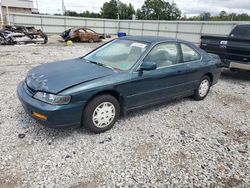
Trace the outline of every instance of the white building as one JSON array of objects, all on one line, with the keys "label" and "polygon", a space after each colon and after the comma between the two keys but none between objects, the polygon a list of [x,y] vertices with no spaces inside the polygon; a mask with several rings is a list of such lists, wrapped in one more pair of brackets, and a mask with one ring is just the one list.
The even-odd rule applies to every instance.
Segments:
[{"label": "white building", "polygon": [[7,11],[7,7],[9,10],[8,10],[11,14],[11,12],[20,13],[32,13],[33,7],[33,0],[0,0],[2,8],[3,13],[4,15]]},{"label": "white building", "polygon": [[37,12],[37,11],[33,6],[33,0],[0,0],[0,23],[3,20],[8,20],[8,13],[28,13]]}]

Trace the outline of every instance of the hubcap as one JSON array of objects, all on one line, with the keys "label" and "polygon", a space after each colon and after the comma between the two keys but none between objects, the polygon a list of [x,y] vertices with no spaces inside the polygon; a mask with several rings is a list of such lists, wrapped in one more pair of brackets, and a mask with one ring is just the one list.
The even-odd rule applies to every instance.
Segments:
[{"label": "hubcap", "polygon": [[114,120],[116,111],[115,112],[115,108],[113,104],[109,102],[104,102],[100,104],[99,104],[94,111],[92,117],[93,122],[95,126],[99,128],[103,128],[109,125]]},{"label": "hubcap", "polygon": [[209,89],[209,81],[207,80],[203,80],[200,85],[199,89],[199,93],[200,97],[204,97],[207,93]]}]

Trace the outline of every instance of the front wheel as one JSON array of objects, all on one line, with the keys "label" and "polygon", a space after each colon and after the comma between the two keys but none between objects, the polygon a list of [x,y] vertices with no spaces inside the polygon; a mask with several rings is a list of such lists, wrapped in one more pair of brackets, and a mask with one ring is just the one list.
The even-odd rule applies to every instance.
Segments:
[{"label": "front wheel", "polygon": [[95,133],[101,133],[106,131],[112,128],[117,120],[119,116],[120,110],[119,101],[118,103],[117,99],[110,95],[106,94],[105,95],[101,95],[96,97],[89,102],[84,111],[83,116],[83,126]]},{"label": "front wheel", "polygon": [[196,100],[203,100],[207,95],[210,89],[211,85],[211,81],[209,77],[208,76],[204,76],[200,81],[198,88],[195,91],[193,97]]}]

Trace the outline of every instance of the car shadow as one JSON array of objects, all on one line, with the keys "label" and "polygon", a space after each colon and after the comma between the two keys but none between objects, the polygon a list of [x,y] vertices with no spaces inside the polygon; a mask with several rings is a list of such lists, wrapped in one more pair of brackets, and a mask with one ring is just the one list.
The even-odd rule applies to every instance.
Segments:
[{"label": "car shadow", "polygon": [[[39,140],[48,140],[52,139],[54,140],[61,139],[65,139],[74,135],[75,135],[79,134],[88,136],[92,135],[96,135],[97,134],[91,132],[83,127],[69,128],[62,128],[58,129],[46,127],[40,124],[27,115],[24,119],[18,119],[18,126],[22,126],[24,128],[22,132],[31,136],[38,141]],[[189,97],[184,97],[186,98],[179,98],[169,101],[163,102],[165,103],[156,104],[140,109],[134,110],[129,112],[125,115],[119,116],[121,117],[117,120],[119,125],[119,121],[123,121],[127,119],[133,118],[137,116],[142,116],[147,114],[153,111],[159,111],[166,107],[175,105],[186,100],[193,100]],[[177,106],[177,111],[179,111],[179,107]],[[116,125],[114,126],[117,126],[117,122]]]},{"label": "car shadow", "polygon": [[233,80],[237,79],[238,80],[246,81],[250,81],[250,71],[246,71],[240,70],[231,71],[228,69],[223,69],[221,76],[221,78],[226,79]]},{"label": "car shadow", "polygon": [[181,97],[171,100],[164,102],[158,103],[160,104],[155,104],[148,106],[144,108],[137,109],[129,112],[127,114],[120,117],[121,120],[126,120],[128,118],[132,118],[138,116],[142,116],[147,114],[153,111],[159,111],[165,108],[172,106],[176,106],[178,112],[179,110],[180,112],[180,106],[179,108],[178,104],[187,100],[192,100],[194,99],[190,96],[191,97]]}]

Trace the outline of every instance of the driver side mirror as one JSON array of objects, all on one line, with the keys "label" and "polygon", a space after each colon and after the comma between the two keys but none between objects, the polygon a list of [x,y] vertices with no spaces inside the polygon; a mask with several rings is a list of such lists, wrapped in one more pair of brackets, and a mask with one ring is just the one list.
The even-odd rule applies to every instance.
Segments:
[{"label": "driver side mirror", "polygon": [[157,64],[153,62],[149,61],[144,61],[146,62],[143,62],[140,66],[139,70],[143,71],[147,71],[154,70],[157,68]]}]

